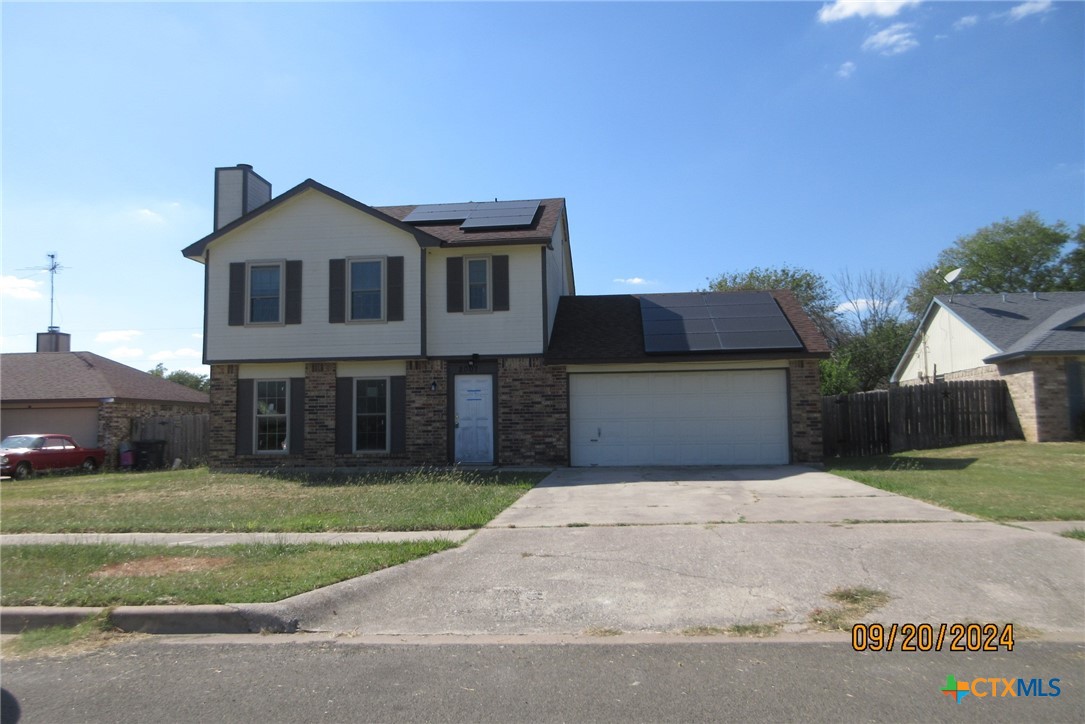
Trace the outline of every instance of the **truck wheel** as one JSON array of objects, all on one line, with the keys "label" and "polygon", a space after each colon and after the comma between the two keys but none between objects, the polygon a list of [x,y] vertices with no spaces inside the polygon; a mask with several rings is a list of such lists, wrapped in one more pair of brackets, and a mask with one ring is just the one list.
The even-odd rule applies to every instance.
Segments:
[{"label": "truck wheel", "polygon": [[86,473],[90,474],[95,472],[97,468],[97,464],[93,458],[87,458],[82,464],[81,469]]},{"label": "truck wheel", "polygon": [[32,475],[32,466],[27,462],[20,462],[17,466],[14,472],[14,478],[18,480],[24,480],[29,479]]}]

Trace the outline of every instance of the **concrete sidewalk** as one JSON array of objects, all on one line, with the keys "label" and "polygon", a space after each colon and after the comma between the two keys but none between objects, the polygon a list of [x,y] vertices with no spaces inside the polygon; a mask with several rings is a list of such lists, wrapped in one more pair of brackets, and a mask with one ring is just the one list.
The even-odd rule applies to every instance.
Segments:
[{"label": "concrete sidewalk", "polygon": [[[442,533],[467,542],[458,548],[274,603],[211,607],[168,607],[122,612],[136,631],[160,631],[181,622],[199,632],[320,630],[368,635],[539,635],[580,636],[601,630],[633,634],[674,633],[693,628],[723,629],[736,624],[778,624],[793,634],[811,630],[812,611],[837,605],[826,596],[836,589],[866,587],[884,591],[890,600],[863,620],[884,623],[1011,623],[1036,635],[1079,641],[1085,639],[1085,551],[1081,542],[1053,535],[1044,523],[996,524],[865,486],[808,467],[784,466],[771,468],[566,469],[555,472],[481,530]],[[222,545],[220,534],[178,535],[174,544]],[[389,534],[312,534],[345,543],[348,536]],[[272,542],[301,534],[251,534]],[[174,537],[151,533],[153,543]],[[4,628],[14,612],[3,611]],[[110,536],[88,536],[93,543]],[[1072,521],[1057,527],[1081,527]]]},{"label": "concrete sidewalk", "polygon": [[0,546],[36,544],[98,544],[102,543],[180,546],[223,546],[244,543],[279,544],[297,544],[312,543],[335,544],[378,542],[397,542],[421,540],[446,540],[461,543],[477,531],[471,530],[452,530],[448,531],[366,532],[291,533],[279,532],[228,533],[127,533],[105,534],[94,533],[84,534],[0,534]]}]

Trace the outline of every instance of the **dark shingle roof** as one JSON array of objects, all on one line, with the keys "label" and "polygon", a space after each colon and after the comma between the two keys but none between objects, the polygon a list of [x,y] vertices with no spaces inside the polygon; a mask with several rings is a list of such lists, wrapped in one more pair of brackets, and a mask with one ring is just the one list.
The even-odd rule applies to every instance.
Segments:
[{"label": "dark shingle roof", "polygon": [[564,202],[562,198],[542,199],[532,227],[496,230],[460,231],[460,221],[447,224],[409,224],[402,221],[417,205],[375,207],[367,205],[312,179],[307,180],[183,249],[182,254],[188,258],[201,261],[207,246],[219,238],[295,197],[310,190],[319,192],[413,234],[421,246],[459,246],[549,243],[561,218]]},{"label": "dark shingle roof", "polygon": [[183,403],[209,403],[207,394],[149,374],[90,352],[48,352],[44,353],[17,353],[0,355],[0,396],[4,401],[113,399]]},{"label": "dark shingle roof", "polygon": [[1085,328],[1065,328],[1068,324],[1085,315],[1085,292],[1042,292],[1035,295],[1028,293],[945,295],[936,296],[935,302],[958,317],[1000,351],[985,361],[1034,354],[1085,353]]},{"label": "dark shingle roof", "polygon": [[[463,230],[459,228],[461,221],[436,224],[432,223],[420,224],[417,228],[441,240],[443,246],[454,246],[528,243],[549,243],[561,218],[565,203],[563,198],[541,199],[539,209],[531,227],[490,230]],[[411,213],[418,205],[375,207],[380,211],[396,219],[401,220]]]},{"label": "dark shingle roof", "polygon": [[802,352],[773,350],[734,353],[724,352],[692,353],[685,355],[650,355],[645,352],[640,300],[638,295],[565,296],[560,299],[546,360],[552,363],[666,361],[681,359],[714,359],[828,357],[829,345],[790,291],[772,291],[773,296],[803,344]]}]

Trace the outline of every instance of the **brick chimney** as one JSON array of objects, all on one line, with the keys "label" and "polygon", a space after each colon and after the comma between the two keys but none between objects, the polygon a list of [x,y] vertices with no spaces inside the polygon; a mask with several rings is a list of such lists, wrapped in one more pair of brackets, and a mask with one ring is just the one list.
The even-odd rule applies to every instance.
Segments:
[{"label": "brick chimney", "polygon": [[214,230],[218,230],[271,200],[271,184],[253,171],[253,166],[246,164],[239,164],[233,167],[220,167],[215,169]]}]

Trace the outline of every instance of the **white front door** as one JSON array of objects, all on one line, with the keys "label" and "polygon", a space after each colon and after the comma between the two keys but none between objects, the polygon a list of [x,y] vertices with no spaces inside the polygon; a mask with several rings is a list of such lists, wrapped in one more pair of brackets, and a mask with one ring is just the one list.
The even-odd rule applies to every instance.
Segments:
[{"label": "white front door", "polygon": [[455,380],[455,462],[460,463],[492,463],[494,459],[493,452],[493,416],[492,377],[488,375],[456,375]]}]

